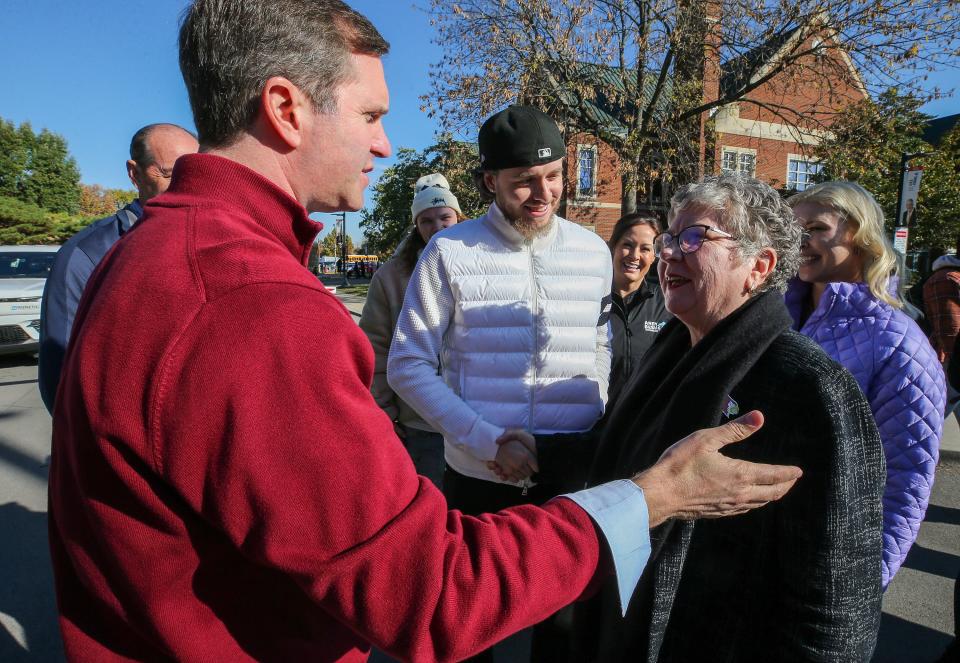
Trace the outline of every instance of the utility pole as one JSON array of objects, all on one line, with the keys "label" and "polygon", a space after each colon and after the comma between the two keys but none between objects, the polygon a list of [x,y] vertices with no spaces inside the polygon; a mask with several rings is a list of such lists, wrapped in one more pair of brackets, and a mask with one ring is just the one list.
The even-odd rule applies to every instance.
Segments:
[{"label": "utility pole", "polygon": [[346,212],[340,212],[334,215],[338,217],[337,226],[339,233],[341,259],[343,279],[343,286],[350,286],[347,274],[348,270],[347,257],[346,219]]}]

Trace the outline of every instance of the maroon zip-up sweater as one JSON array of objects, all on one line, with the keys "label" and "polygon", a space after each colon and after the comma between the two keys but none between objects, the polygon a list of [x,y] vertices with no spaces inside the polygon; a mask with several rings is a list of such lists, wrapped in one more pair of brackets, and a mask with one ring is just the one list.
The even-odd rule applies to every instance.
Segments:
[{"label": "maroon zip-up sweater", "polygon": [[258,174],[227,159],[200,154],[179,159],[169,191],[147,205],[144,219],[120,241],[93,275],[78,312],[55,411],[50,486],[50,534],[62,633],[71,660],[286,661],[363,661],[372,643],[397,657],[422,661],[460,659],[544,617],[582,594],[599,573],[600,545],[591,519],[571,501],[559,498],[542,509],[523,507],[478,519],[448,511],[443,497],[428,480],[419,479],[390,422],[370,396],[373,351],[342,305],[303,267],[318,227],[295,200]]}]

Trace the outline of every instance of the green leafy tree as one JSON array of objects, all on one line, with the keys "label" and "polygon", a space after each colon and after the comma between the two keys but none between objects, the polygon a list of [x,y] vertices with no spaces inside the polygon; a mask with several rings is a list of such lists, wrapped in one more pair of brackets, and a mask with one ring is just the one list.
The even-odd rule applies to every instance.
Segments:
[{"label": "green leafy tree", "polygon": [[5,120],[0,120],[0,196],[12,197],[55,212],[75,214],[80,210],[80,174],[75,160],[69,153],[66,141],[62,136],[45,129],[37,135],[26,121],[18,127]]},{"label": "green leafy tree", "polygon": [[60,244],[90,223],[91,219],[52,212],[31,203],[0,195],[0,244]]},{"label": "green leafy tree", "polygon": [[[923,130],[930,118],[918,110],[923,100],[911,94],[900,94],[895,88],[884,91],[875,101],[868,100],[848,108],[832,126],[832,138],[818,146],[816,151],[824,166],[821,179],[844,179],[858,182],[875,196],[883,209],[888,231],[892,233],[895,224],[900,178],[901,157],[903,153],[931,152],[933,148],[922,139]],[[960,134],[954,129],[935,153],[914,162],[924,167],[914,226],[911,230],[910,245],[917,247],[951,247],[960,226]]]},{"label": "green leafy tree", "polygon": [[373,208],[363,210],[360,225],[364,232],[364,240],[370,251],[384,257],[389,257],[412,226],[411,207],[414,193],[413,186],[419,177],[435,172],[442,173],[447,179],[465,217],[472,218],[480,215],[486,207],[473,183],[472,171],[479,164],[475,145],[453,140],[449,135],[440,136],[436,144],[419,152],[410,148],[399,148],[396,162],[384,171],[373,188]]},{"label": "green leafy tree", "polygon": [[[319,243],[319,256],[341,257],[338,232],[334,229],[329,232]],[[346,240],[347,247],[346,254],[352,254],[356,250],[351,236],[347,233]]]},{"label": "green leafy tree", "polygon": [[30,147],[33,137],[33,133],[28,123],[22,124],[19,128],[11,122],[0,118],[0,196],[19,198],[22,192],[22,184],[27,168]]},{"label": "green leafy tree", "polygon": [[4,196],[0,198],[0,244],[50,244],[55,243],[53,228],[53,220],[50,212],[32,204],[13,198]]},{"label": "green leafy tree", "polygon": [[928,246],[932,248],[949,249],[954,247],[960,232],[960,125],[957,125],[938,145],[935,152],[922,160],[925,172],[922,179],[916,227],[911,230],[912,235],[911,242],[919,242],[918,246]]},{"label": "green leafy tree", "polygon": [[360,226],[364,234],[365,241],[376,253],[391,253],[410,227],[412,222],[410,208],[413,196],[413,185],[419,177],[432,172],[425,152],[418,152],[410,148],[400,148],[396,155],[396,162],[384,170],[373,187],[373,209],[362,209]]},{"label": "green leafy tree", "polygon": [[24,178],[22,199],[55,212],[78,213],[80,205],[79,170],[75,160],[69,153],[65,139],[59,135],[44,129],[33,141],[28,169],[28,175]]}]

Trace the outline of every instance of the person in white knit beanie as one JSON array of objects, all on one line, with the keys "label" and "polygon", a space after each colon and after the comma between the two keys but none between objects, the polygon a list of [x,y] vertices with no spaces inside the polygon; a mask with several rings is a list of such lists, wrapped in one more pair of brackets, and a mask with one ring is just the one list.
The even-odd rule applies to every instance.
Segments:
[{"label": "person in white knit beanie", "polygon": [[444,467],[442,435],[434,430],[411,408],[399,398],[387,384],[386,371],[388,353],[408,282],[421,252],[433,235],[463,219],[459,203],[443,174],[433,173],[419,178],[414,186],[414,197],[411,208],[413,225],[408,235],[402,240],[392,258],[376,272],[370,284],[359,324],[369,339],[375,353],[375,366],[371,392],[378,404],[393,419],[395,432],[405,443],[419,474],[425,476],[441,489]]},{"label": "person in white knit beanie", "polygon": [[449,208],[455,211],[458,215],[462,214],[457,198],[451,191],[447,179],[441,174],[435,173],[420,177],[414,185],[414,198],[411,208],[413,222],[417,223],[418,215],[425,210],[435,208]]}]

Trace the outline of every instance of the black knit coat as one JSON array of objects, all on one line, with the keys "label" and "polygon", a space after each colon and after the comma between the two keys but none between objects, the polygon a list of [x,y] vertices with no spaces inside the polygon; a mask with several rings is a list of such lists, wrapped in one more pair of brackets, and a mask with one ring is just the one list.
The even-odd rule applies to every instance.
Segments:
[{"label": "black knit coat", "polygon": [[655,463],[667,446],[698,429],[714,426],[755,408],[765,415],[765,426],[749,439],[726,448],[728,455],[756,462],[799,465],[805,474],[785,498],[755,511],[735,517],[693,522],[669,521],[652,532],[653,554],[623,619],[611,580],[595,598],[576,607],[574,661],[746,661],[870,661],[879,627],[881,598],[881,496],[885,479],[884,456],[869,406],[852,377],[810,340],[789,330],[790,320],[779,293],[769,292],[755,297],[724,320],[692,349],[687,329],[677,319],[668,324],[608,415],[588,483],[630,477]]}]

